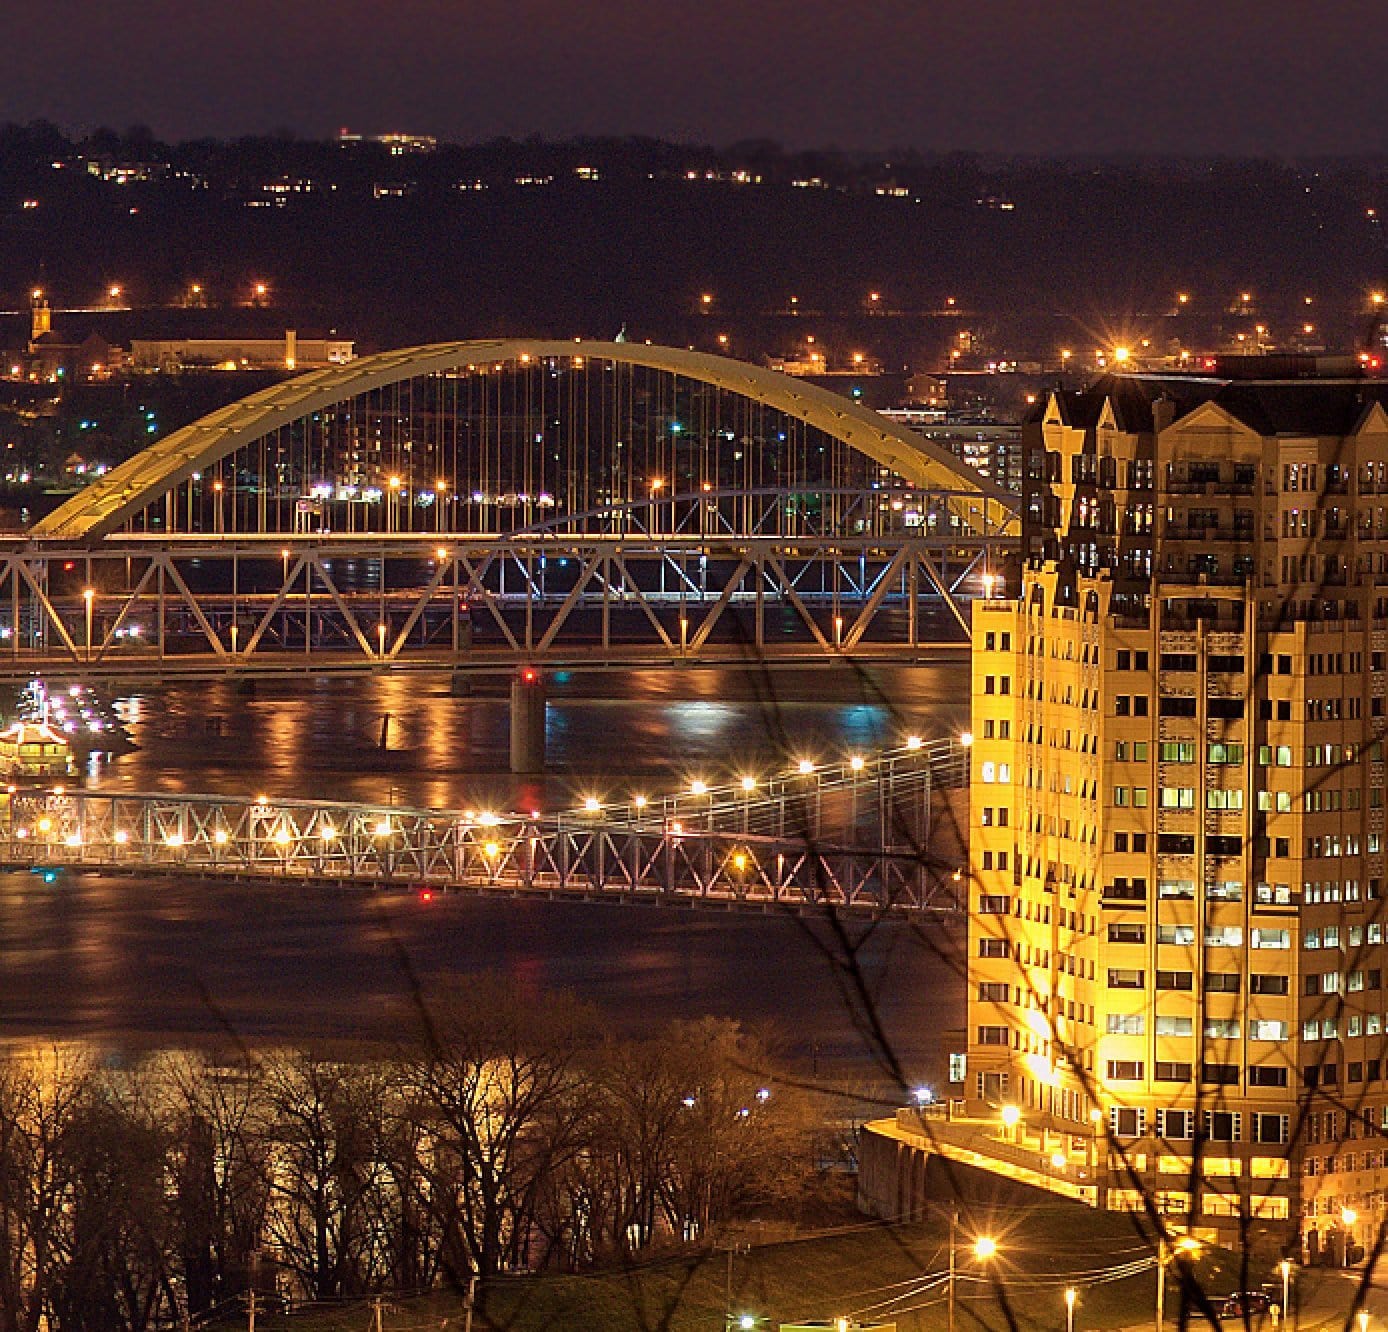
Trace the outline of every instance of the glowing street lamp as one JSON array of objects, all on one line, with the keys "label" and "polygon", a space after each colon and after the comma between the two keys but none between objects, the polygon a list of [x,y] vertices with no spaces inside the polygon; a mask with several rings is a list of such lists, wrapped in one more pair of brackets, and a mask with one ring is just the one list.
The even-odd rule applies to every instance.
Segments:
[{"label": "glowing street lamp", "polygon": [[86,654],[89,664],[92,658],[93,646],[93,607],[95,592],[93,588],[88,587],[82,592],[85,608],[85,636]]},{"label": "glowing street lamp", "polygon": [[1077,1295],[1076,1287],[1066,1287],[1064,1294],[1066,1309],[1066,1332],[1074,1332],[1074,1314]]},{"label": "glowing street lamp", "polygon": [[[951,1210],[950,1221],[948,1255],[947,1316],[948,1332],[955,1332],[955,1319],[957,1272],[957,1246],[958,1212],[957,1207]],[[998,1254],[997,1241],[989,1235],[976,1236],[971,1248],[972,1254],[978,1263],[986,1263]]]},{"label": "glowing street lamp", "polygon": [[1192,1236],[1186,1235],[1172,1243],[1159,1235],[1156,1270],[1157,1280],[1154,1332],[1163,1332],[1166,1273],[1168,1267],[1173,1260],[1191,1260],[1200,1250],[1200,1242]]}]

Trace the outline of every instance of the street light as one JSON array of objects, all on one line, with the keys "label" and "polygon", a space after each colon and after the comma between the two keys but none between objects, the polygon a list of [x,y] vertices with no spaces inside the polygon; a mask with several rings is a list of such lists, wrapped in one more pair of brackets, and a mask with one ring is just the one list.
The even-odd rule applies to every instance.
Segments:
[{"label": "street light", "polygon": [[1074,1332],[1074,1314],[1077,1295],[1076,1287],[1067,1287],[1064,1293],[1064,1297],[1066,1308],[1066,1332]]},{"label": "street light", "polygon": [[1344,1240],[1342,1260],[1342,1266],[1350,1267],[1350,1251],[1352,1246],[1354,1227],[1358,1219],[1358,1213],[1354,1208],[1346,1206],[1341,1209],[1340,1218],[1344,1231]]},{"label": "street light", "polygon": [[1285,1322],[1290,1316],[1289,1296],[1290,1292],[1290,1277],[1292,1265],[1290,1259],[1284,1258],[1278,1265],[1282,1283],[1282,1317]]},{"label": "street light", "polygon": [[1159,1234],[1157,1242],[1157,1277],[1155,1323],[1155,1332],[1162,1332],[1164,1320],[1165,1284],[1167,1267],[1173,1259],[1177,1259],[1183,1256],[1188,1260],[1199,1251],[1200,1245],[1199,1241],[1187,1235],[1172,1243]]},{"label": "street light", "polygon": [[93,616],[94,589],[87,587],[82,593],[85,605],[85,634],[86,654],[89,664],[92,658]]},{"label": "street light", "polygon": [[[958,1210],[956,1206],[951,1209],[950,1218],[948,1258],[949,1258],[947,1295],[948,1332],[955,1332],[957,1260],[957,1244]],[[983,1263],[995,1257],[999,1251],[995,1238],[985,1235],[976,1237],[971,1247],[974,1257],[978,1262]]]}]

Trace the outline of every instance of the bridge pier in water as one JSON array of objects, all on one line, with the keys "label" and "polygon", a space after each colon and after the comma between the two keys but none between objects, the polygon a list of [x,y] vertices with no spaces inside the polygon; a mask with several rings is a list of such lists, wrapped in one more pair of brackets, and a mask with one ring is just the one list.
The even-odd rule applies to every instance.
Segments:
[{"label": "bridge pier in water", "polygon": [[544,770],[546,749],[546,715],[547,691],[543,674],[537,667],[525,666],[512,678],[510,694],[510,771],[522,775],[538,774]]}]

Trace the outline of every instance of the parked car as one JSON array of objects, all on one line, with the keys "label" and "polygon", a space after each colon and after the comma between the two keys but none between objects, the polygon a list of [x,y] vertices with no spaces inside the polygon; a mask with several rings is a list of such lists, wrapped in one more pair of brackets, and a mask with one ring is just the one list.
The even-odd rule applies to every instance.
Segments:
[{"label": "parked car", "polygon": [[1267,1312],[1270,1306],[1269,1296],[1260,1291],[1246,1291],[1232,1294],[1225,1299],[1220,1310],[1221,1319],[1238,1319],[1251,1318]]}]

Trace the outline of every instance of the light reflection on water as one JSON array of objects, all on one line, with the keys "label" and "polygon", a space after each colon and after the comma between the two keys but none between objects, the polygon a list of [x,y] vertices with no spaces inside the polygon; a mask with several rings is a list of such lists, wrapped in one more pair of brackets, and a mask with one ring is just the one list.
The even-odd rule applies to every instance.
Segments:
[{"label": "light reflection on water", "polygon": [[[710,1013],[779,1025],[794,1051],[843,1067],[862,1064],[864,1046],[817,931],[798,919],[443,896],[426,905],[411,897],[309,886],[272,887],[63,875],[54,886],[28,874],[0,875],[0,1038],[80,1036],[103,1042],[174,1042],[233,1034],[255,1040],[386,1038],[417,1018],[411,994],[435,995],[461,975],[499,968],[537,996],[568,989],[602,1006],[615,1026],[637,1031],[679,1016]],[[101,766],[91,781],[104,787],[304,796],[443,806],[555,807],[581,788],[671,790],[695,768],[708,775],[764,770],[791,754],[841,755],[916,731],[928,736],[953,733],[966,725],[967,667],[957,664],[856,674],[787,672],[771,681],[753,671],[673,671],[570,677],[552,687],[547,726],[551,771],[533,782],[507,775],[507,703],[499,690],[456,699],[444,677],[406,676],[274,684],[245,697],[225,682],[143,690],[126,705],[138,749]],[[963,1023],[956,940],[894,924],[874,934],[862,954],[893,1039],[909,1064],[931,1077],[944,1028]]]}]

